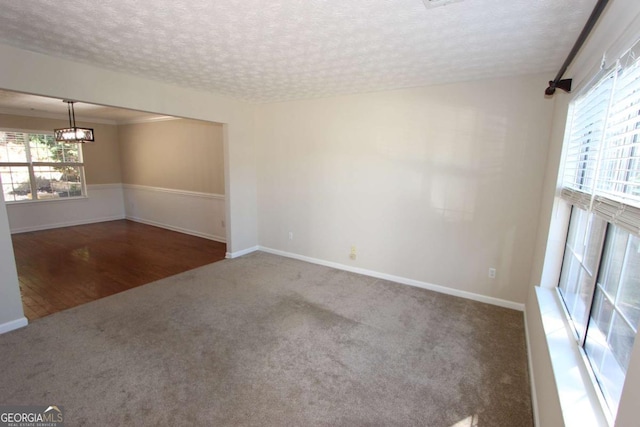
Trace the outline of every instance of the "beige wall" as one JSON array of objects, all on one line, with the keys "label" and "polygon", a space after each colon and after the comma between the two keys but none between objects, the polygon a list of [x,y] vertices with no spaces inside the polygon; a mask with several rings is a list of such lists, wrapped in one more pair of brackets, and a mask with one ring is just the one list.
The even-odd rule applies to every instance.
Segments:
[{"label": "beige wall", "polygon": [[[120,125],[115,125],[78,121],[79,125],[94,128],[96,143],[87,143],[82,146],[87,184],[96,184],[123,183],[218,194],[224,194],[224,161],[222,124],[195,120],[177,119],[156,122]],[[50,131],[69,125],[65,120],[4,114],[0,114],[0,128],[20,129],[39,131]]]},{"label": "beige wall", "polygon": [[[78,121],[78,125],[94,128],[96,143],[87,143],[82,145],[86,179],[87,184],[105,184],[121,182],[121,171],[117,129],[116,125]],[[45,131],[51,131],[55,128],[68,127],[68,121],[56,119],[0,114],[0,128],[8,128],[22,130]]]},{"label": "beige wall", "polygon": [[192,120],[177,119],[156,122],[122,125],[118,127],[120,147],[123,183],[207,193],[224,194],[224,166],[222,125],[214,123]]},{"label": "beige wall", "polygon": [[[261,246],[442,286],[453,289],[522,304],[526,300],[529,283],[553,106],[553,102],[543,97],[547,76],[527,76],[313,100],[262,105],[257,107],[256,130],[259,150],[258,173],[259,239]],[[357,261],[348,259],[352,244],[357,247]],[[489,267],[497,268],[497,278],[488,278]]]}]

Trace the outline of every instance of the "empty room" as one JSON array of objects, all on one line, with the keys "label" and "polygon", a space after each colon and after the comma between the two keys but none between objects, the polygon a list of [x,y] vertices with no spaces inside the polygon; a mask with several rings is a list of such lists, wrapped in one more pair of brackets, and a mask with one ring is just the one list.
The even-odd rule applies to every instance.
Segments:
[{"label": "empty room", "polygon": [[[640,309],[640,3],[634,0],[514,1],[481,0],[205,1],[147,3],[118,0],[100,3],[0,0],[0,99],[29,99],[37,104],[7,105],[0,110],[0,133],[25,136],[24,160],[15,160],[17,142],[4,138],[0,215],[0,425],[40,422],[56,425],[418,425],[437,427],[541,426],[635,426],[640,387],[640,345],[636,340]],[[51,246],[54,234],[74,245],[77,227],[105,227],[114,220],[203,239],[171,251],[141,236],[139,246],[159,250],[166,260],[151,264],[151,283],[133,285],[136,274],[116,274],[137,260],[123,244],[107,255],[87,243],[71,259],[61,258],[51,274],[78,261],[97,266],[110,293],[102,295],[88,284],[71,287],[44,278],[51,299],[59,293],[79,303],[35,316],[36,302],[26,294],[22,270],[36,259],[23,248]],[[182,122],[212,130],[219,154],[197,151]],[[224,260],[173,271],[170,265],[195,261],[215,239],[225,246]],[[63,164],[37,160],[43,147],[62,154]],[[17,238],[44,232],[38,244],[17,245]],[[52,102],[75,113],[36,113]],[[123,108],[140,117],[99,116]],[[39,179],[43,166],[51,169],[48,183]],[[96,241],[100,232],[84,232]]]}]

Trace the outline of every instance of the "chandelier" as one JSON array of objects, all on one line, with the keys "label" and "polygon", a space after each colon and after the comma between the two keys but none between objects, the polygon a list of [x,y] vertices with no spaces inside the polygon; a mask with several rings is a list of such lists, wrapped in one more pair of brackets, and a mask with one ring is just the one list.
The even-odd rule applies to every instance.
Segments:
[{"label": "chandelier", "polygon": [[74,101],[64,100],[68,104],[69,128],[54,129],[55,140],[58,142],[75,143],[94,142],[94,134],[93,129],[89,128],[76,127],[74,107]]}]

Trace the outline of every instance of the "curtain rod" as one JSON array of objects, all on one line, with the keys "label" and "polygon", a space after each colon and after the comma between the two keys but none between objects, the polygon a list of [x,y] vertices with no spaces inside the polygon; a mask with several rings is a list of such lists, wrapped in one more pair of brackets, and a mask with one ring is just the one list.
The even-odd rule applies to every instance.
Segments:
[{"label": "curtain rod", "polygon": [[556,87],[568,92],[572,91],[571,90],[572,79],[561,79],[569,66],[590,34],[592,30],[606,6],[609,0],[598,0],[587,22],[581,32],[573,47],[553,81],[549,81],[549,85],[545,91],[545,95],[551,96],[555,93]]}]

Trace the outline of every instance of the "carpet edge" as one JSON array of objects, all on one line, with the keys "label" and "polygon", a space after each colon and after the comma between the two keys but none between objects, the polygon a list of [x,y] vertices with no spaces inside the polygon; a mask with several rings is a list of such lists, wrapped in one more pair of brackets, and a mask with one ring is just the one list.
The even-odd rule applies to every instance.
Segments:
[{"label": "carpet edge", "polygon": [[525,308],[525,304],[516,302],[488,296],[421,281],[356,267],[352,267],[347,265],[279,250],[259,245],[259,246],[247,249],[242,255],[250,253],[259,250],[268,253],[337,269],[385,280],[429,290],[444,294],[463,298],[480,302],[524,312]]}]

